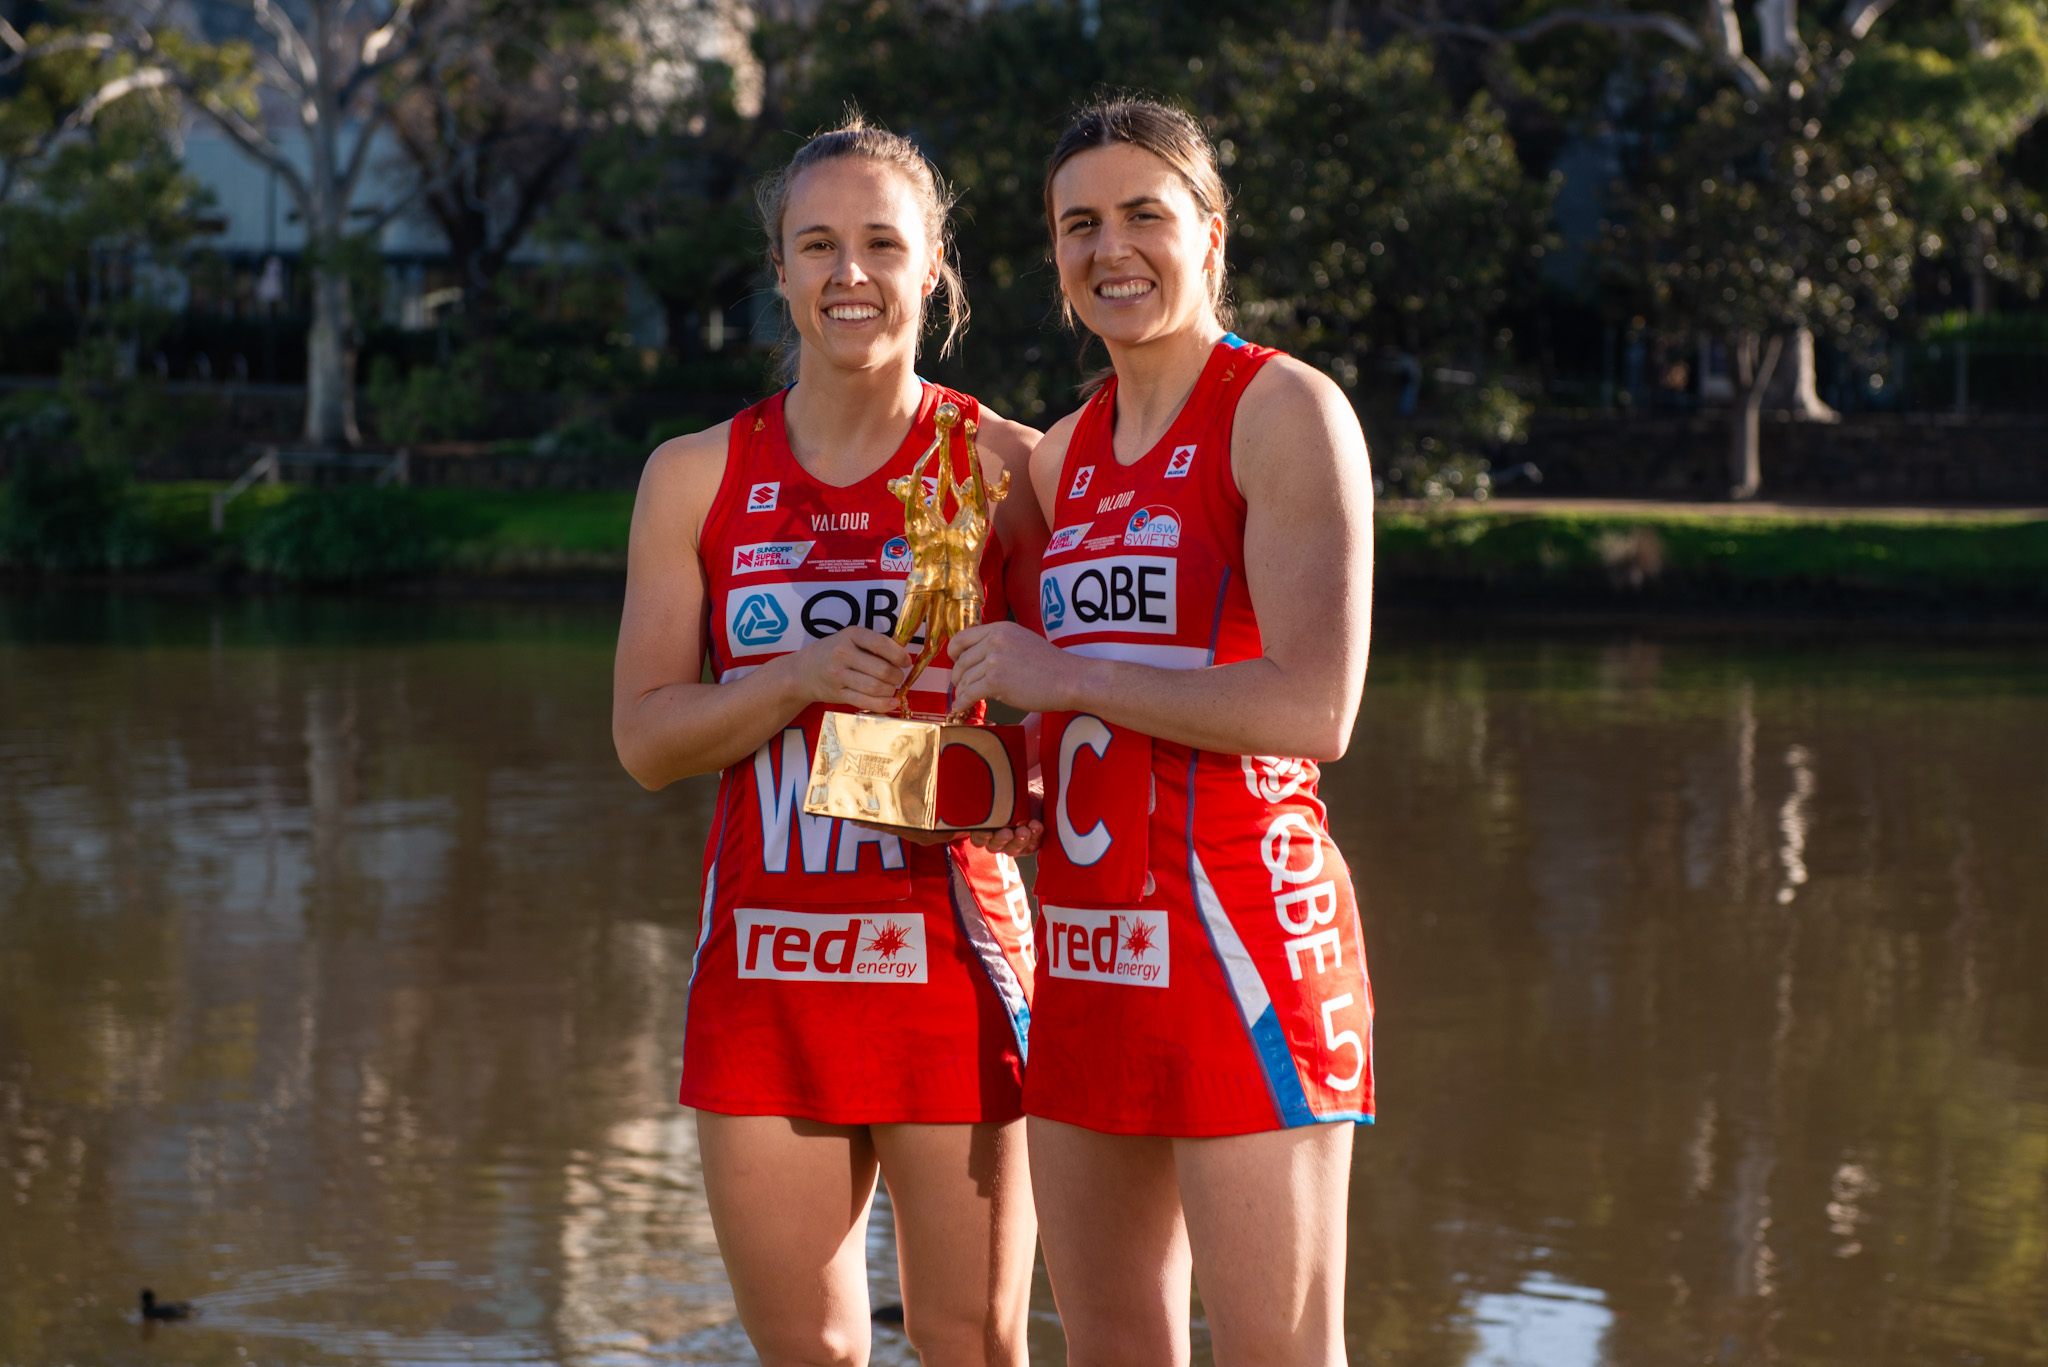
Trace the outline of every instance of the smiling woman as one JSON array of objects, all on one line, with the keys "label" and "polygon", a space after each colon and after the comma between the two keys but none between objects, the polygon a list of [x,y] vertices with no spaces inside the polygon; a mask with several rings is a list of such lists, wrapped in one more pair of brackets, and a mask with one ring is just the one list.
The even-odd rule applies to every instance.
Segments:
[{"label": "smiling woman", "polygon": [[1184,112],[1127,99],[1082,110],[1052,152],[1045,197],[1061,290],[1072,320],[1104,340],[1114,368],[1080,411],[1057,424],[1032,455],[1032,482],[1056,529],[1041,559],[1041,636],[1002,622],[956,636],[958,695],[1041,712],[1048,820],[1036,884],[1047,929],[1025,1098],[1046,1261],[1074,1363],[1186,1361],[1190,1275],[1198,1278],[1218,1364],[1327,1364],[1343,1360],[1344,1211],[1354,1124],[1373,1119],[1372,1000],[1352,883],[1318,797],[1319,764],[1345,753],[1365,676],[1371,588],[1371,487],[1358,420],[1333,381],[1288,356],[1230,335],[1223,321],[1227,201],[1206,136]]},{"label": "smiling woman", "polygon": [[[987,478],[1023,468],[1039,434],[916,377],[916,357],[933,295],[943,296],[949,343],[966,321],[965,295],[949,260],[944,183],[910,142],[857,121],[814,139],[759,192],[769,254],[796,336],[789,387],[714,429],[664,444],[649,459],[635,507],[614,689],[614,736],[622,763],[649,789],[695,773],[723,770],[705,866],[701,935],[692,974],[680,1099],[696,1109],[707,1196],[742,1321],[763,1363],[865,1362],[868,1318],[863,1234],[878,1171],[896,1210],[906,1332],[925,1363],[1022,1364],[1035,1227],[1022,1144],[1021,1075],[1030,986],[1028,907],[1015,861],[964,842],[931,845],[798,810],[825,713],[892,710],[913,655],[891,635],[906,616],[904,506],[893,492],[935,448],[957,487],[971,449],[938,415],[976,434]],[[1016,584],[1031,605],[1044,520],[1029,496],[999,503],[986,553],[969,569],[992,616],[1003,616]],[[950,661],[940,653],[909,695],[924,710],[946,711]]]}]

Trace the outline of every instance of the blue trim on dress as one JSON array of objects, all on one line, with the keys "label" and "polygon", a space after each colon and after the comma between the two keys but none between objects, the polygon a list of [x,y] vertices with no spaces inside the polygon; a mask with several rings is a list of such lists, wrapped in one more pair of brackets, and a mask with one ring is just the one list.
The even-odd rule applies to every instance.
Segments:
[{"label": "blue trim on dress", "polygon": [[1243,339],[1232,332],[1226,332],[1221,339],[1221,344],[1235,349],[1244,347],[1248,343]]}]

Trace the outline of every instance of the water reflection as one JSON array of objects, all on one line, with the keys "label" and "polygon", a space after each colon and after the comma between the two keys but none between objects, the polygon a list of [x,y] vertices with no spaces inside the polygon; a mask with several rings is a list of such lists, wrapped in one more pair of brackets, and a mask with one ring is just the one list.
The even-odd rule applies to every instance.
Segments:
[{"label": "water reflection", "polygon": [[[747,1362],[718,1264],[687,1114],[672,1106],[708,784],[647,796],[617,771],[606,732],[611,609],[246,601],[225,604],[0,598],[0,1362]],[[1850,645],[1671,639],[1383,642],[1353,754],[1328,774],[1337,832],[1358,871],[1376,969],[1384,1117],[1359,1143],[1349,1300],[1353,1359],[1420,1365],[2048,1361],[2048,940],[2039,888],[2048,883],[2048,694],[2036,651],[1895,641]],[[132,1297],[140,1285],[200,1303],[205,1318],[139,1338]],[[886,1192],[869,1233],[877,1302],[897,1300]],[[1035,1359],[1059,1361],[1058,1327],[1041,1281],[1032,1326]],[[909,1361],[900,1333],[882,1329],[876,1361]]]}]

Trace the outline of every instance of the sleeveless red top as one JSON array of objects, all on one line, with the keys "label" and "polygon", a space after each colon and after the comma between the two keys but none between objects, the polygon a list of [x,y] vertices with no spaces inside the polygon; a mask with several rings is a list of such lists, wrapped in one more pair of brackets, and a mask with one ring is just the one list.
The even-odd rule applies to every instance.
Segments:
[{"label": "sleeveless red top", "polygon": [[[1313,760],[1210,752],[1128,731],[1089,714],[1048,713],[1041,736],[1047,832],[1037,860],[1043,925],[1026,1111],[1109,1132],[1190,1135],[1233,1133],[1373,1115],[1370,991],[1350,877],[1328,831]],[[1157,446],[1129,466],[1117,463],[1112,442],[1117,388],[1113,377],[1085,407],[1067,448],[1042,567],[1040,617],[1047,638],[1074,653],[1171,669],[1207,668],[1258,657],[1263,649],[1244,570],[1245,503],[1230,466],[1237,404],[1257,371],[1279,353],[1227,335],[1215,348],[1182,410]]]},{"label": "sleeveless red top", "polygon": [[[794,1115],[836,1123],[999,1120],[1017,1115],[1030,983],[1029,902],[1016,863],[961,842],[931,847],[800,810],[825,705],[813,703],[749,757],[722,773],[705,865],[700,940],[692,979],[682,1092],[683,1103],[728,1113]],[[980,412],[974,399],[928,384],[908,435],[884,468],[848,487],[833,487],[812,478],[789,450],[780,393],[733,418],[725,470],[698,547],[709,593],[711,667],[723,683],[855,623],[886,634],[897,625],[909,562],[901,503],[886,489],[931,443],[937,406],[950,400],[970,419]],[[988,617],[1006,616],[1003,546],[992,535],[981,568]],[[911,700],[920,710],[944,712],[951,664],[943,654],[923,674]],[[956,430],[949,458],[965,476],[964,438]]]}]

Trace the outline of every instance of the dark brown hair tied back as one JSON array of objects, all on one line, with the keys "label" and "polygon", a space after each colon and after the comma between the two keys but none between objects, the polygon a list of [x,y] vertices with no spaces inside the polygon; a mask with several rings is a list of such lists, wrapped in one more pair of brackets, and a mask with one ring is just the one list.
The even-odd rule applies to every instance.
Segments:
[{"label": "dark brown hair tied back", "polygon": [[[934,166],[908,138],[869,124],[858,111],[850,111],[840,126],[812,137],[782,169],[762,178],[755,187],[756,199],[767,236],[767,254],[770,267],[782,266],[782,235],[790,189],[803,172],[828,161],[857,156],[897,170],[911,184],[921,208],[928,239],[942,247],[938,293],[942,296],[948,326],[937,355],[947,356],[968,325],[970,311],[963,282],[954,263],[954,248],[949,218],[956,199]],[[794,380],[798,353],[793,342],[788,344],[783,363],[784,380]]]},{"label": "dark brown hair tied back", "polygon": [[[1136,146],[1160,158],[1179,175],[1202,215],[1223,214],[1227,223],[1231,199],[1219,173],[1215,150],[1203,128],[1191,115],[1177,108],[1145,98],[1122,97],[1091,103],[1077,110],[1052,152],[1044,177],[1044,205],[1049,232],[1057,236],[1053,199],[1053,179],[1066,162],[1085,151],[1121,144]],[[1225,270],[1221,264],[1208,281],[1210,301],[1219,322],[1228,329],[1236,320],[1227,296]],[[1062,301],[1063,310],[1071,323],[1071,308]]]}]

